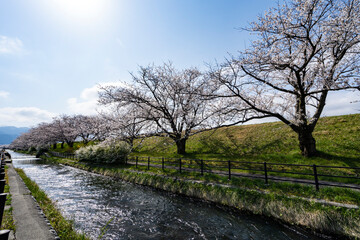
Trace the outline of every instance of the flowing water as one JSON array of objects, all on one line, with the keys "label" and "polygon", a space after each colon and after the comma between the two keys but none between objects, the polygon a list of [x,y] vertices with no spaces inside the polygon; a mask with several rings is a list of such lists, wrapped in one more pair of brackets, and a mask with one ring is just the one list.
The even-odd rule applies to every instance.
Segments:
[{"label": "flowing water", "polygon": [[319,239],[307,233],[284,226],[270,220],[257,216],[234,212],[226,208],[221,208],[209,203],[164,192],[145,187],[132,184],[66,166],[44,162],[28,155],[21,154],[10,151],[13,161],[13,165],[18,168],[22,168],[29,177],[38,184],[57,205],[65,217],[73,219],[76,229],[84,232],[95,240],[105,231],[103,239],[262,239]]}]

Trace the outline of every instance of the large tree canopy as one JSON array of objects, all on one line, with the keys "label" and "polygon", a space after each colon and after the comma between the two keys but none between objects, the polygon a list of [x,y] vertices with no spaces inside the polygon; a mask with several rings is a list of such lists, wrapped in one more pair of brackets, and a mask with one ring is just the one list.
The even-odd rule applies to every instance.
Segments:
[{"label": "large tree canopy", "polygon": [[233,112],[239,110],[241,119],[239,122],[254,118],[275,117],[289,126],[297,133],[301,151],[304,156],[312,156],[316,154],[316,145],[312,133],[323,111],[328,93],[332,91],[360,89],[359,77],[360,5],[359,0],[291,0],[275,8],[271,9],[245,30],[255,34],[259,37],[252,42],[251,47],[213,71],[213,77],[221,86],[217,96],[227,97],[238,102],[233,107]]},{"label": "large tree canopy", "polygon": [[158,128],[154,132],[162,136],[168,136],[175,141],[177,148],[177,152],[181,154],[185,153],[186,140],[192,135],[200,131],[213,124],[216,119],[216,112],[212,111],[211,105],[200,96],[205,95],[209,95],[210,88],[206,80],[206,76],[196,69],[187,69],[180,71],[176,70],[171,64],[165,64],[161,66],[155,66],[141,67],[138,74],[133,74],[133,83],[125,87],[119,87],[111,86],[103,87],[100,93],[100,102],[103,104],[116,104],[119,108],[124,107],[133,109],[132,118],[139,122],[147,121],[152,123]]}]

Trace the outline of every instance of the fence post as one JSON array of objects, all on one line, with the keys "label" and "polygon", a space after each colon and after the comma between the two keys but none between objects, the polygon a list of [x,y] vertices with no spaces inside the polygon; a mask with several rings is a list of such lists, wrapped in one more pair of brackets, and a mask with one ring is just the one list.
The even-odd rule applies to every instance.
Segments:
[{"label": "fence post", "polygon": [[181,174],[182,170],[182,160],[183,159],[179,158],[179,171]]},{"label": "fence post", "polygon": [[9,239],[10,230],[0,230],[0,239],[7,239],[5,240]]},{"label": "fence post", "polygon": [[150,167],[150,157],[148,157],[148,166],[147,168],[149,171]]},{"label": "fence post", "polygon": [[315,164],[313,165],[314,179],[315,181],[316,191],[319,191],[319,186],[318,177],[316,165]]},{"label": "fence post", "polygon": [[205,174],[204,173],[204,168],[203,159],[201,159],[201,175]]},{"label": "fence post", "polygon": [[231,162],[232,161],[228,160],[228,179],[231,180]]},{"label": "fence post", "polygon": [[0,226],[1,224],[3,219],[3,215],[4,211],[5,203],[7,195],[6,193],[1,193],[0,196]]},{"label": "fence post", "polygon": [[268,184],[268,177],[267,168],[267,164],[268,163],[264,162],[264,171],[265,179],[265,183]]},{"label": "fence post", "polygon": [[164,157],[162,157],[162,171],[164,171]]},{"label": "fence post", "polygon": [[138,168],[138,155],[136,158],[136,168]]},{"label": "fence post", "polygon": [[6,181],[5,178],[4,180],[0,180],[0,193],[4,193],[4,189]]}]

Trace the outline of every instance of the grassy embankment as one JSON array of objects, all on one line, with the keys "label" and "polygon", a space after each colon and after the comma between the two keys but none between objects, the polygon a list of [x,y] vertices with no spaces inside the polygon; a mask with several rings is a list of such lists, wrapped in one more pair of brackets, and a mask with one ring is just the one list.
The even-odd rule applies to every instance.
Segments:
[{"label": "grassy embankment", "polygon": [[[142,147],[132,154],[138,156],[171,157],[180,157],[202,159],[213,159],[247,161],[294,164],[343,166],[350,167],[360,167],[360,114],[333,117],[321,118],[314,132],[314,137],[317,143],[317,149],[319,153],[317,157],[309,158],[302,157],[299,150],[297,136],[289,127],[280,122],[228,127],[195,135],[188,140],[187,147],[187,154],[183,156],[176,155],[176,147],[171,140],[167,138],[153,137],[145,139],[142,143]],[[355,170],[341,169],[327,169],[321,168],[319,174],[325,174],[336,175],[338,174],[359,176],[360,172]],[[312,169],[308,167],[297,167],[295,170],[306,173],[312,173]],[[330,180],[348,182],[354,182],[353,180],[347,179],[335,179],[323,178],[323,180]],[[294,167],[280,167],[273,170],[294,170]],[[282,174],[285,177],[290,175]]]},{"label": "grassy embankment", "polygon": [[[251,125],[229,127],[199,134],[189,139],[187,144],[188,152],[185,156],[176,155],[176,147],[168,138],[152,137],[143,140],[141,149],[131,154],[137,156],[187,157],[192,158],[232,160],[285,163],[298,164],[311,164],[338,166],[360,167],[360,114],[321,118],[314,133],[320,155],[313,158],[303,158],[299,152],[297,138],[290,128],[280,122]],[[209,174],[202,176],[198,173],[181,173],[177,171],[168,169],[163,171],[153,168],[149,170],[142,166],[137,169],[133,166],[128,166],[129,169],[146,171],[160,175],[227,184],[285,195],[290,195],[309,198],[317,198],[344,203],[360,205],[360,197],[359,192],[336,188],[321,188],[319,192],[315,191],[313,186],[305,186],[297,184],[271,182],[267,186],[263,180],[255,180],[240,178],[233,178],[229,181],[226,177]],[[359,176],[360,172],[355,170],[339,169],[320,169],[319,173],[328,173],[336,175],[346,175]],[[116,173],[121,166],[95,166],[98,170],[110,174]],[[336,178],[332,180],[358,183],[360,181]],[[75,149],[70,149],[65,145],[64,149],[57,148],[56,151],[71,152]],[[82,144],[77,142],[73,148],[78,149]],[[300,167],[295,171],[302,171]],[[307,167],[306,171],[311,170]]]},{"label": "grassy embankment", "polygon": [[[263,180],[255,180],[240,178],[230,179],[210,174],[201,175],[196,173],[179,173],[173,170],[146,169],[142,168],[142,173],[136,173],[134,166],[121,166],[96,164],[57,159],[58,161],[87,170],[121,178],[131,182],[148,185],[170,191],[201,198],[258,214],[266,215],[284,222],[305,226],[327,233],[360,237],[360,210],[341,207],[327,206],[308,199],[321,199],[360,206],[360,192],[345,189],[324,187],[319,192],[315,191],[313,186],[307,186],[289,183],[276,183],[272,182],[268,185],[264,184]],[[200,134],[189,139],[187,146],[188,153],[184,156],[177,155],[175,145],[167,138],[151,137],[144,140],[140,149],[131,155],[138,156],[153,156],[232,160],[305,164],[314,164],[359,167],[360,145],[360,114],[345,116],[322,118],[315,130],[314,135],[320,155],[309,159],[301,156],[298,149],[297,137],[289,128],[281,123],[271,123],[224,128]],[[333,174],[345,174],[360,175],[354,170],[340,170],[332,170]],[[227,187],[210,184],[214,183],[227,185]],[[66,148],[62,150],[70,152],[74,149]],[[179,181],[179,179],[194,181]],[[199,183],[192,180],[201,180]]]},{"label": "grassy embankment", "polygon": [[[163,137],[150,137],[141,142],[141,147],[132,155],[141,156],[166,157],[181,157],[203,159],[215,159],[249,161],[263,161],[283,163],[312,164],[342,166],[360,167],[359,157],[360,153],[360,114],[347,115],[321,118],[318,123],[313,134],[317,144],[317,149],[319,153],[318,157],[308,158],[302,157],[299,150],[297,136],[288,126],[280,122],[227,127],[205,132],[192,136],[187,142],[187,153],[183,155],[176,154],[176,146],[171,139]],[[61,149],[59,144],[55,151],[62,152],[73,152],[84,145],[81,143],[75,143],[73,148],[69,148],[65,143],[65,148]]]},{"label": "grassy embankment", "polygon": [[44,213],[51,224],[61,239],[83,240],[88,239],[84,234],[81,234],[75,231],[72,222],[67,220],[62,216],[60,212],[48,197],[43,190],[40,189],[37,184],[28,178],[25,174],[22,169],[16,169],[16,170],[26,185],[29,189]]},{"label": "grassy embankment", "polygon": [[[310,159],[302,157],[299,150],[297,136],[290,128],[281,122],[268,123],[228,127],[202,133],[194,136],[189,139],[187,143],[187,154],[183,157],[209,159],[228,159],[248,161],[262,161],[287,163],[310,164],[310,163],[355,166],[360,166],[359,160],[360,152],[360,114],[320,118],[314,132],[314,137],[317,142],[317,149],[319,152],[319,156]],[[182,157],[176,154],[176,147],[170,138],[151,137],[144,140],[139,151],[133,153],[139,155],[167,157]]]},{"label": "grassy embankment", "polygon": [[[202,133],[194,136],[189,139],[187,143],[187,154],[183,155],[176,154],[176,147],[172,140],[168,138],[156,137],[150,137],[141,142],[139,148],[130,155],[135,156],[144,156],[174,158],[215,159],[224,160],[245,161],[293,164],[342,166],[345,167],[360,167],[360,114],[321,118],[314,132],[314,136],[317,142],[318,156],[310,158],[302,157],[299,150],[297,136],[289,127],[280,122],[249,125],[228,127]],[[360,171],[352,169],[326,168],[318,168],[318,174],[329,175],[355,176],[360,177]],[[299,172],[310,174],[314,173],[312,167],[271,166],[272,170],[279,171]],[[342,178],[320,177],[320,180],[325,180],[359,184],[358,180]],[[81,143],[76,143],[73,148],[68,148],[65,143],[65,149],[58,148],[54,151],[65,152],[73,152],[84,145]],[[270,176],[279,176],[296,177],[313,179],[313,176],[287,174],[285,173],[270,173]],[[262,169],[262,165],[245,165],[241,167]],[[251,173],[260,173],[252,171],[241,171]],[[219,163],[212,163],[216,165],[225,164]]]}]

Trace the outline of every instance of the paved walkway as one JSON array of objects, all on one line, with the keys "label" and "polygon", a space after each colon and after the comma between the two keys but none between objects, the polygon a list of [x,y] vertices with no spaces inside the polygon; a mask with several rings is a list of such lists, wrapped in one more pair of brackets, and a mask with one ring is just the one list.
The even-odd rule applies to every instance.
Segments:
[{"label": "paved walkway", "polygon": [[36,202],[31,195],[29,191],[20,177],[15,170],[12,164],[8,164],[9,168],[8,173],[10,189],[10,193],[12,197],[13,217],[15,222],[16,227],[16,231],[15,236],[16,240],[51,240],[58,239],[52,231],[51,225],[49,224],[39,208],[38,204]]}]

